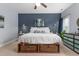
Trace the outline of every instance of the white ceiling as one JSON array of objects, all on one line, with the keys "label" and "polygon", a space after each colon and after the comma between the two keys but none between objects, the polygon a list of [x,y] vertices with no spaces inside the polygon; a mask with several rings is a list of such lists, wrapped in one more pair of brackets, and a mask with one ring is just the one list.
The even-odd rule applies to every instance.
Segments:
[{"label": "white ceiling", "polygon": [[[47,8],[42,7],[44,6],[39,6],[36,10],[34,9],[35,3],[8,3],[6,4],[7,3],[1,4],[0,5],[1,7],[2,5],[6,7],[7,9],[7,7],[12,10],[15,10],[19,13],[61,13],[62,12],[70,6],[73,4],[71,3],[45,3],[47,6]],[[61,10],[62,9],[64,10]]]},{"label": "white ceiling", "polygon": [[[17,4],[18,8],[18,12],[21,13],[61,13],[62,12],[70,6],[73,4],[71,3],[44,3],[49,7],[45,8],[43,6],[39,6],[36,10],[34,8],[35,4],[33,3],[24,3],[22,4]],[[62,9],[64,10],[61,10]]]}]

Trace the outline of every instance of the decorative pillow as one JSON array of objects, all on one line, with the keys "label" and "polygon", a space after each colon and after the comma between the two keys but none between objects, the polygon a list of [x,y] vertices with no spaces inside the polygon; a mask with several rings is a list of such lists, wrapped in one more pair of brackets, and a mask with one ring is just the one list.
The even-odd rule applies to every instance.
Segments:
[{"label": "decorative pillow", "polygon": [[36,30],[36,31],[33,32],[35,33],[45,33],[45,31],[40,31]]}]

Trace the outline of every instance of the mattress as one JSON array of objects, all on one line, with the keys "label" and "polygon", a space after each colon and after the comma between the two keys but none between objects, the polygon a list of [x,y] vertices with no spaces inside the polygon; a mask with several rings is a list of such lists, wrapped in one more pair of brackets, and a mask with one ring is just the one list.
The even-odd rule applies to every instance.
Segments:
[{"label": "mattress", "polygon": [[50,33],[29,33],[25,34],[19,37],[19,42],[26,42],[32,44],[49,44],[58,43],[56,42],[60,43],[61,42],[61,38],[56,34]]}]

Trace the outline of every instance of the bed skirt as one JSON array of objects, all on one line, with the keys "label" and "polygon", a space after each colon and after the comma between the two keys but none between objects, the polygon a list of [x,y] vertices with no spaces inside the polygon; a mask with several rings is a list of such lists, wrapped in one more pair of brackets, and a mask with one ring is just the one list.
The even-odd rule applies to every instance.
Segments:
[{"label": "bed skirt", "polygon": [[18,45],[18,52],[21,53],[59,53],[60,51],[60,45],[58,43],[50,44],[31,44],[20,42]]}]

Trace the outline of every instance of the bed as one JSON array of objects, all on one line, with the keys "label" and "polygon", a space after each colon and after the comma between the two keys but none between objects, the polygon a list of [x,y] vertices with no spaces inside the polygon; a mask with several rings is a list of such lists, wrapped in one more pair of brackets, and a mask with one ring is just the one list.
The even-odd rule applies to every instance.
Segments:
[{"label": "bed", "polygon": [[61,39],[57,34],[51,33],[49,28],[47,27],[31,27],[30,32],[23,35],[19,37],[19,39],[18,43],[19,41],[18,46],[18,52],[25,52],[23,53],[27,52],[25,53],[30,52],[38,52],[41,53],[39,52],[49,53],[47,52],[54,53],[58,53],[60,51],[60,47]]}]

